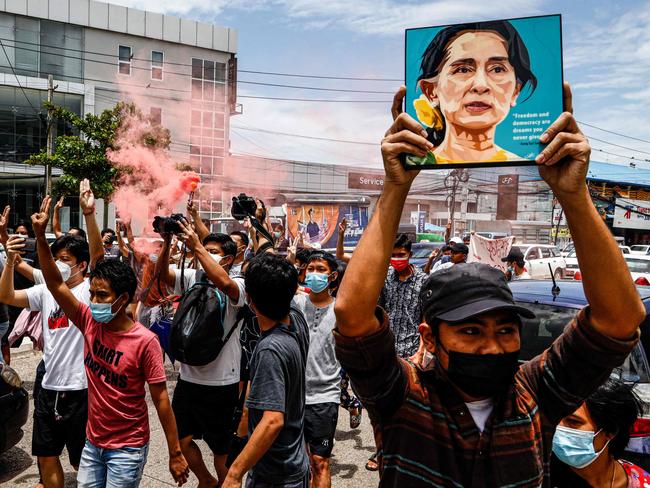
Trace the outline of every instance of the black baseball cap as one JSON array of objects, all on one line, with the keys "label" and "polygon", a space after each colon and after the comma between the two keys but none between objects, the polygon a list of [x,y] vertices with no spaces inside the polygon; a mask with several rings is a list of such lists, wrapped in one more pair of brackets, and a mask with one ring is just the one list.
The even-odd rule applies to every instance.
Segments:
[{"label": "black baseball cap", "polygon": [[454,242],[449,245],[450,250],[457,253],[468,254],[469,250],[468,246],[462,243],[461,243]]},{"label": "black baseball cap", "polygon": [[486,264],[480,263],[461,263],[433,274],[424,282],[420,295],[424,319],[429,323],[436,319],[443,320],[447,322],[460,322],[480,314],[497,310],[508,310],[526,318],[534,318],[535,314],[529,310],[516,304],[503,272]]},{"label": "black baseball cap", "polygon": [[522,251],[517,247],[512,247],[510,251],[507,256],[507,257],[501,259],[502,262],[523,262],[524,260],[524,256]]}]

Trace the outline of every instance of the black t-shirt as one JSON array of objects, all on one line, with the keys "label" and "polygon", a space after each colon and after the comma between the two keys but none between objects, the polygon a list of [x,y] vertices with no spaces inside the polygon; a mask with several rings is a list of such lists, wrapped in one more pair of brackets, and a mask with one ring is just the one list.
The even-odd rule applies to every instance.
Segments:
[{"label": "black t-shirt", "polygon": [[250,369],[251,385],[246,405],[249,409],[248,427],[249,437],[260,422],[265,411],[284,412],[284,426],[273,444],[251,471],[253,479],[262,480],[268,483],[287,483],[302,480],[309,470],[309,463],[304,441],[305,373],[306,361],[309,344],[309,333],[307,324],[303,315],[299,310],[292,308],[290,314],[290,325],[278,324],[272,329],[264,332],[253,353]]}]

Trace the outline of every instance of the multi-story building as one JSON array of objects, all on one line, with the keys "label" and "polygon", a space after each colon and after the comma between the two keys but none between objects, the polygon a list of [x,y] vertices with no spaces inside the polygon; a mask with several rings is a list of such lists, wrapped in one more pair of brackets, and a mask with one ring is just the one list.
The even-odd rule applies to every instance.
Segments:
[{"label": "multi-story building", "polygon": [[[89,0],[0,0],[0,206],[12,205],[14,218],[30,216],[44,194],[44,167],[24,165],[23,160],[46,146],[47,132],[43,103],[47,98],[47,76],[53,75],[56,88],[53,101],[80,115],[88,113],[98,114],[122,100],[134,101],[145,114],[149,114],[171,131],[171,151],[182,161],[189,161],[207,182],[222,175],[229,139],[229,117],[234,103],[237,42],[236,31],[230,28]],[[220,214],[223,206],[222,194],[202,196],[201,208],[207,217]],[[71,204],[72,215],[64,215],[64,219],[73,224],[79,219]],[[65,133],[66,128],[61,125],[57,134]]]}]

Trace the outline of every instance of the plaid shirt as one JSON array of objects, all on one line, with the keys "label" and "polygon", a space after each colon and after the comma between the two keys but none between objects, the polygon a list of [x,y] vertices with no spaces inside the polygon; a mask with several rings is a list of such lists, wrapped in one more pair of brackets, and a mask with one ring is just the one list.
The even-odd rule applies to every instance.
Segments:
[{"label": "plaid shirt", "polygon": [[565,331],[548,350],[520,367],[508,392],[494,399],[494,408],[482,434],[478,429],[466,405],[437,364],[425,371],[402,359],[398,359],[385,313],[379,309],[377,315],[383,325],[374,333],[366,337],[348,338],[334,330],[337,356],[352,380],[354,388],[373,420],[376,441],[380,452],[381,487],[412,488],[437,486],[454,487],[529,487],[550,486],[549,465],[554,429],[560,420],[577,409],[587,396],[606,380],[612,370],[623,362],[638,340],[638,331],[630,341],[619,341],[600,334],[589,324],[589,308],[580,312]]},{"label": "plaid shirt", "polygon": [[402,358],[409,358],[416,352],[419,346],[420,335],[418,329],[422,315],[420,300],[420,291],[428,276],[416,267],[411,265],[413,272],[406,280],[401,281],[398,275],[392,267],[389,269],[387,277],[379,299],[379,306],[387,311],[390,322],[390,328],[394,336],[397,355]]}]

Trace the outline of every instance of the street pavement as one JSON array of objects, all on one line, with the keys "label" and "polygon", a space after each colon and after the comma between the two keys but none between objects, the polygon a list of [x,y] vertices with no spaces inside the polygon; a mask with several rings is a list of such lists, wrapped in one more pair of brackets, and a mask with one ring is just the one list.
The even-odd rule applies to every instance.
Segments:
[{"label": "street pavement", "polygon": [[[368,488],[378,485],[378,476],[376,472],[368,472],[364,467],[367,460],[374,450],[374,443],[371,427],[364,410],[362,425],[357,429],[350,429],[348,412],[340,408],[336,440],[331,463],[332,469],[332,487],[337,488]],[[33,351],[30,343],[27,339],[19,349],[12,349],[11,366],[18,372],[30,394],[30,416],[24,428],[25,434],[19,444],[0,456],[0,487],[28,487],[33,488],[38,480],[38,471],[35,458],[31,457],[31,448],[33,401],[31,399],[36,368],[41,358],[41,354]],[[175,485],[168,470],[167,450],[163,431],[157,419],[155,409],[147,393],[151,432],[151,438],[148,459],[140,487],[145,488],[158,488]],[[68,462],[67,453],[63,453],[62,459],[66,480],[65,488],[76,488],[75,472]],[[166,362],[168,385],[171,397],[176,383],[178,363],[175,369],[170,363]],[[207,447],[202,441],[198,441],[208,466],[212,465]],[[195,477],[191,476],[189,481],[183,486],[194,487],[198,484]]]}]

